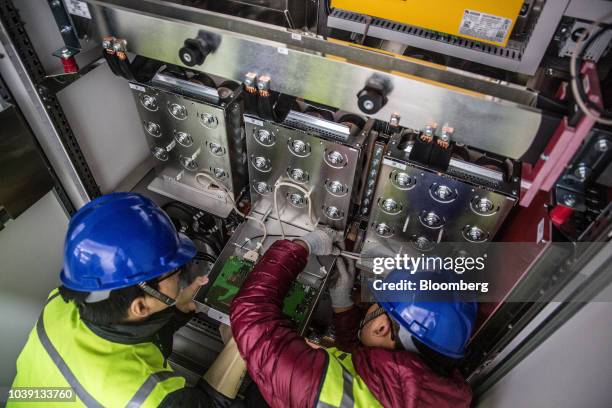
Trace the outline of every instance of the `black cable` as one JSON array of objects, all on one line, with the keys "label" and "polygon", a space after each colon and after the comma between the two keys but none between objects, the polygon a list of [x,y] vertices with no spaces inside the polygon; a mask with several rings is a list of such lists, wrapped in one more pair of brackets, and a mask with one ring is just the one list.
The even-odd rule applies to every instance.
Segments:
[{"label": "black cable", "polygon": [[217,259],[217,258],[211,255],[204,252],[197,252],[195,258],[194,256],[194,260],[203,260],[211,263],[215,263]]},{"label": "black cable", "polygon": [[191,239],[199,240],[207,244],[215,251],[215,255],[218,256],[222,249],[218,243],[213,240],[209,237],[205,235],[197,233],[193,233],[189,235]]},{"label": "black cable", "polygon": [[584,84],[580,76],[580,66],[584,60],[583,61],[583,56],[588,50],[591,44],[605,32],[610,29],[610,26],[606,24],[599,24],[599,30],[591,33],[585,41],[580,54],[576,58],[574,67],[576,74],[576,86],[580,95],[580,97],[588,107],[598,112],[603,119],[612,119],[610,116],[606,116],[606,112],[605,108],[601,108],[597,105],[590,101],[584,89]]}]

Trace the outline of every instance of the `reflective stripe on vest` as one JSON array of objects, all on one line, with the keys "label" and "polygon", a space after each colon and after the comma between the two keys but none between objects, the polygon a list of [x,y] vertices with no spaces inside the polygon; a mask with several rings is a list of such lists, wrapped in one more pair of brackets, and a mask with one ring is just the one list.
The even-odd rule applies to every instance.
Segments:
[{"label": "reflective stripe on vest", "polygon": [[[99,404],[81,385],[51,342],[45,330],[43,317],[44,309],[43,309],[36,324],[36,328],[39,339],[44,348],[48,354],[68,383],[74,390],[76,394],[87,407],[92,408],[103,407],[103,405]],[[47,304],[60,294],[56,293],[47,300]]]},{"label": "reflective stripe on vest", "polygon": [[371,408],[382,407],[367,387],[363,380],[357,373],[352,362],[352,358],[351,354],[343,352],[335,348],[326,349],[328,356],[328,364],[316,407],[319,408],[335,408],[366,407]]},{"label": "reflective stripe on vest", "polygon": [[155,344],[145,343],[126,345],[107,341],[94,334],[81,322],[75,305],[71,302],[67,304],[61,298],[56,300],[59,293],[54,290],[48,299],[46,305],[17,362],[17,375],[12,387],[71,386],[79,400],[72,403],[66,402],[62,403],[66,408],[76,406],[98,407],[111,406],[126,406],[132,408],[143,406],[157,406],[168,394],[185,387],[185,379],[165,367],[163,356]]}]

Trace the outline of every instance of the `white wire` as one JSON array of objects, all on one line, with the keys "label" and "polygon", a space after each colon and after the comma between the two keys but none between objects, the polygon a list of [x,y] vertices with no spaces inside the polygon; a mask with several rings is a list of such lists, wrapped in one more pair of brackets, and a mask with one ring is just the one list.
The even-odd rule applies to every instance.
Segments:
[{"label": "white wire", "polygon": [[[576,63],[577,57],[581,54],[586,38],[592,35],[595,28],[605,21],[612,17],[612,12],[611,12],[593,23],[580,37],[576,45],[576,47],[572,55],[570,63],[571,83],[572,90],[577,104],[583,112],[597,122],[608,125],[612,125],[612,119],[608,119],[600,117],[589,108],[579,93],[577,81],[581,79],[576,71]],[[601,26],[601,30],[606,30],[607,28]]]},{"label": "white wire", "polygon": [[[211,183],[219,187],[225,194],[227,198],[232,204],[234,210],[243,218],[252,220],[259,224],[263,231],[263,235],[261,240],[257,244],[256,249],[259,250],[263,245],[267,237],[267,229],[265,223],[261,220],[251,216],[243,214],[237,206],[230,193],[223,185],[216,180],[210,175],[204,172],[200,172],[195,175],[195,179],[197,183],[204,187],[204,185],[200,182],[199,178],[204,177],[208,179]],[[210,183],[208,186],[210,190]]]},{"label": "white wire", "polygon": [[340,255],[350,259],[358,260],[362,259],[361,258],[359,254],[347,251],[342,251],[341,250]]},{"label": "white wire", "polygon": [[280,186],[286,186],[294,188],[298,190],[303,193],[305,198],[308,202],[308,213],[309,221],[313,224],[312,211],[312,201],[310,197],[312,190],[307,190],[303,187],[295,183],[279,180],[275,184],[274,193],[273,191],[274,199],[274,208],[276,217],[279,224],[280,229],[283,239],[285,239],[285,235],[283,225],[281,220],[279,211],[278,206],[277,193]]}]

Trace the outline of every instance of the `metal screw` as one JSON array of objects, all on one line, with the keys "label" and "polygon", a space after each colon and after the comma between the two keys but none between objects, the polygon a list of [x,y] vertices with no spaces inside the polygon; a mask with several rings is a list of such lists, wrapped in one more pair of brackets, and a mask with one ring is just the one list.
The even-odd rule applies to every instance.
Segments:
[{"label": "metal screw", "polygon": [[577,199],[575,195],[571,194],[566,194],[563,200],[564,205],[568,207],[573,207],[576,205],[577,201]]},{"label": "metal screw", "polygon": [[266,182],[257,182],[254,186],[256,191],[261,194],[265,194],[265,193],[269,192],[269,188]]},{"label": "metal screw", "polygon": [[342,164],[344,160],[343,156],[340,152],[336,151],[331,151],[333,152],[329,153],[327,157],[332,164]]},{"label": "metal screw", "polygon": [[390,235],[391,231],[390,227],[386,224],[385,223],[381,223],[376,226],[376,231],[379,235],[383,236],[387,236]]},{"label": "metal screw", "polygon": [[597,150],[600,152],[606,152],[609,148],[609,142],[607,139],[603,138],[603,139],[598,140],[595,145],[596,150]]},{"label": "metal screw", "polygon": [[67,33],[71,31],[72,31],[72,27],[70,26],[63,26],[60,30],[61,33]]},{"label": "metal screw", "polygon": [[442,128],[440,139],[445,142],[449,142],[454,131],[454,129],[446,125]]},{"label": "metal screw", "polygon": [[424,133],[428,136],[433,136],[435,132],[435,130],[437,126],[436,124],[429,124],[427,125],[426,125]]},{"label": "metal screw", "polygon": [[580,181],[585,181],[590,174],[591,170],[586,165],[582,163],[575,169],[574,174]]},{"label": "metal screw", "polygon": [[363,104],[366,111],[367,110],[372,110],[374,107],[374,103],[370,100],[365,100]]},{"label": "metal screw", "polygon": [[223,152],[223,150],[222,146],[216,143],[210,143],[209,147],[211,151],[213,154],[218,156],[222,154]]},{"label": "metal screw", "polygon": [[50,5],[53,7],[59,7],[61,3],[60,2],[59,0],[55,0],[51,1]]},{"label": "metal screw", "polygon": [[401,117],[399,113],[392,113],[391,117],[389,122],[390,126],[394,127],[398,127],[400,123]]},{"label": "metal screw", "polygon": [[301,154],[305,153],[306,149],[306,143],[300,140],[296,140],[292,142],[292,147],[294,152],[296,153]]},{"label": "metal screw", "polygon": [[393,212],[397,211],[398,207],[398,204],[392,199],[385,199],[382,203],[382,207],[388,212]]},{"label": "metal screw", "polygon": [[341,215],[340,211],[337,207],[331,206],[330,206],[326,208],[325,212],[327,216],[333,219],[336,219],[341,217]]},{"label": "metal screw", "polygon": [[337,181],[331,181],[333,182],[329,183],[329,191],[336,194],[341,193],[343,192],[344,188],[343,184],[341,182]]}]

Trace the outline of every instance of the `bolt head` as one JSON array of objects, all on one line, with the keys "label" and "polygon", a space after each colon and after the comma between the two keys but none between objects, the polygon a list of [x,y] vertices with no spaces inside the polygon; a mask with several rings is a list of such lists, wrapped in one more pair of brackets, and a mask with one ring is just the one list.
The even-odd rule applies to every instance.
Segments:
[{"label": "bolt head", "polygon": [[603,138],[603,139],[598,140],[595,145],[595,148],[600,152],[606,152],[610,147],[610,143],[607,139]]},{"label": "bolt head", "polygon": [[364,108],[368,111],[372,110],[374,108],[374,104],[373,101],[369,100],[365,100],[363,103]]},{"label": "bolt head", "polygon": [[576,205],[577,201],[577,199],[575,195],[571,194],[566,194],[563,200],[564,205],[568,207],[572,207],[572,208]]}]

